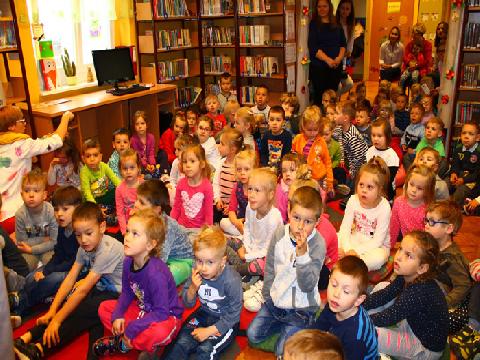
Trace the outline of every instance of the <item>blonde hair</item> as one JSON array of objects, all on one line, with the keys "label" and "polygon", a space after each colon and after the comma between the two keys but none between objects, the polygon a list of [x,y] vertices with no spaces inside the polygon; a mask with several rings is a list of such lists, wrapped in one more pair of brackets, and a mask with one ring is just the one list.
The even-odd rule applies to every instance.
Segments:
[{"label": "blonde hair", "polygon": [[121,169],[122,163],[127,159],[131,158],[135,160],[135,164],[136,163],[138,168],[140,169],[141,167],[140,159],[137,153],[134,149],[130,148],[127,149],[126,148],[122,154],[120,154],[120,159],[118,165],[120,171]]},{"label": "blonde hair", "polygon": [[226,102],[226,103],[223,111],[226,117],[230,113],[238,111],[240,109],[240,105],[236,99],[231,99]]},{"label": "blonde hair", "polygon": [[281,104],[285,104],[293,107],[294,108],[293,113],[297,113],[299,109],[299,101],[295,93],[291,92],[287,93],[282,93],[280,97],[280,102]]},{"label": "blonde hair", "polygon": [[211,173],[211,168],[206,159],[205,151],[203,147],[199,144],[187,144],[181,154],[181,160],[179,163],[179,169],[183,174],[183,161],[188,153],[193,153],[200,162],[200,166],[202,171],[202,177],[205,178],[210,179]]},{"label": "blonde hair", "polygon": [[268,192],[275,192],[277,183],[277,177],[276,173],[270,168],[264,167],[263,168],[259,168],[253,169],[251,173],[250,174],[250,179],[249,181],[253,179],[254,178],[259,179],[262,184],[263,189]]},{"label": "blonde hair", "polygon": [[424,165],[418,164],[413,164],[408,171],[405,181],[404,188],[404,195],[406,198],[407,194],[408,184],[413,175],[418,175],[422,176],[426,178],[426,184],[424,192],[424,200],[427,205],[434,201],[435,195],[435,191],[436,175],[433,170]]},{"label": "blonde hair", "polygon": [[129,222],[133,219],[139,219],[144,226],[145,233],[148,240],[149,241],[155,240],[157,242],[155,247],[150,251],[149,255],[151,256],[160,257],[164,242],[165,238],[166,229],[164,221],[153,209],[150,208],[137,211],[129,218]]},{"label": "blonde hair", "polygon": [[323,100],[325,95],[329,96],[329,104],[335,105],[337,102],[337,96],[335,91],[331,89],[328,89],[324,91],[322,95],[322,100]]},{"label": "blonde hair", "polygon": [[350,121],[354,119],[356,114],[355,104],[353,101],[345,100],[347,101],[343,101],[338,104],[337,105],[337,109],[338,107],[340,113],[347,116],[348,117]]},{"label": "blonde hair", "polygon": [[210,225],[210,226],[205,225],[201,228],[200,232],[193,242],[193,249],[194,253],[195,253],[204,249],[212,249],[216,250],[223,255],[227,254],[226,253],[227,243],[226,238],[222,230],[217,226]]},{"label": "blonde hair", "polygon": [[148,125],[148,122],[146,116],[146,112],[141,110],[139,110],[135,112],[133,116],[133,124],[131,125],[135,126],[136,123],[139,118],[142,118]]},{"label": "blonde hair", "polygon": [[37,168],[30,171],[23,176],[21,186],[22,190],[24,190],[25,186],[28,184],[32,185],[39,184],[43,187],[43,190],[46,190],[47,186],[47,178],[46,174],[42,172],[41,168]]},{"label": "blonde hair", "polygon": [[440,161],[440,156],[438,151],[433,148],[428,146],[429,147],[426,147],[421,150],[416,154],[414,162],[417,165],[420,158],[420,157],[426,153],[430,153],[432,154],[437,165],[439,165]]},{"label": "blonde hair", "polygon": [[289,356],[289,359],[294,360],[315,360],[319,359],[340,360],[344,359],[343,349],[340,340],[335,335],[319,330],[309,329],[299,331],[287,339],[284,346],[284,354]]},{"label": "blonde hair", "polygon": [[217,101],[218,104],[219,102],[218,98],[215,94],[211,93],[205,97],[205,106],[208,102],[209,101],[213,100]]},{"label": "blonde hair", "polygon": [[233,147],[236,149],[236,153],[240,152],[239,151],[244,149],[244,139],[242,134],[237,129],[231,128],[225,128],[220,137],[220,139],[224,139],[226,143],[229,147]]},{"label": "blonde hair", "polygon": [[252,112],[249,107],[242,107],[237,110],[236,115],[238,119],[249,125],[250,133],[254,133],[256,125],[255,119]]},{"label": "blonde hair", "polygon": [[315,105],[314,105],[307,107],[304,111],[301,118],[299,126],[301,131],[304,131],[305,126],[309,123],[313,124],[319,127],[320,127],[320,123],[322,118],[322,113],[319,107]]},{"label": "blonde hair", "polygon": [[295,206],[299,206],[302,208],[311,210],[315,212],[317,220],[323,212],[323,205],[321,197],[320,192],[312,187],[308,186],[303,186],[296,189],[289,198],[289,206],[290,210],[293,210]]},{"label": "blonde hair", "polygon": [[442,131],[444,128],[444,124],[442,120],[438,117],[434,116],[434,117],[429,118],[426,123],[426,125],[432,123],[439,126]]},{"label": "blonde hair", "polygon": [[367,163],[362,165],[357,175],[355,183],[355,189],[357,189],[358,184],[363,173],[367,172],[377,177],[374,181],[379,188],[381,196],[386,196],[389,179],[390,175],[389,170],[385,162],[382,158],[378,156],[373,156]]},{"label": "blonde hair", "polygon": [[237,166],[237,162],[240,160],[247,160],[251,161],[252,169],[258,167],[258,159],[256,153],[254,149],[249,148],[247,149],[242,150],[236,154],[234,161],[235,167]]}]

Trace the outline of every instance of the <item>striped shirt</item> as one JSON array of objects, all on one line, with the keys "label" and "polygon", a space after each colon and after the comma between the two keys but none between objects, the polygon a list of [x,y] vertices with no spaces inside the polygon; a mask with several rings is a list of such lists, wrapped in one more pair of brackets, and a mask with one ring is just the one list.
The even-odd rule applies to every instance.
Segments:
[{"label": "striped shirt", "polygon": [[333,132],[333,138],[339,142],[343,149],[343,157],[346,161],[351,178],[354,179],[362,164],[366,163],[366,154],[368,147],[363,137],[355,126],[350,125],[349,129],[344,132],[340,126],[336,127]]},{"label": "striped shirt", "polygon": [[227,206],[229,205],[230,199],[231,194],[236,183],[236,180],[234,164],[235,163],[227,164],[225,160],[222,164],[219,176],[219,186],[220,196],[223,203]]},{"label": "striped shirt", "polygon": [[311,139],[313,140],[308,140],[305,145],[303,149],[303,154],[306,160],[307,157],[308,158],[309,153],[313,143],[315,139]]}]

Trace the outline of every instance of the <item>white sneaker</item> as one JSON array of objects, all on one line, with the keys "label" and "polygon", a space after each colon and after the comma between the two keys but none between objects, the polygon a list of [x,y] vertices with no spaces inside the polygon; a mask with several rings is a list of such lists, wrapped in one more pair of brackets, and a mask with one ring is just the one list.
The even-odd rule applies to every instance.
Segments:
[{"label": "white sneaker", "polygon": [[258,287],[260,287],[260,291],[263,287],[263,282],[264,281],[260,280],[251,285],[243,294],[243,297],[244,301],[249,298],[256,292]]},{"label": "white sneaker", "polygon": [[262,286],[256,288],[255,292],[252,293],[250,297],[246,298],[246,300],[244,296],[244,306],[248,311],[253,312],[258,312],[264,302],[264,297],[263,299],[262,293],[263,283]]}]

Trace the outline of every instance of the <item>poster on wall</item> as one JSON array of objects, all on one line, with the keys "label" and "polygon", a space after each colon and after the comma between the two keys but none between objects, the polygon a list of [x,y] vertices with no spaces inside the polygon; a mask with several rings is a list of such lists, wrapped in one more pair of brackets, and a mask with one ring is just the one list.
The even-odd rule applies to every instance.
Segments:
[{"label": "poster on wall", "polygon": [[285,32],[286,40],[294,40],[295,38],[295,16],[293,11],[286,11],[285,14]]},{"label": "poster on wall", "polygon": [[295,92],[295,64],[292,64],[287,66],[287,92]]},{"label": "poster on wall", "polygon": [[399,13],[401,8],[401,2],[399,1],[392,1],[387,3],[387,14]]}]

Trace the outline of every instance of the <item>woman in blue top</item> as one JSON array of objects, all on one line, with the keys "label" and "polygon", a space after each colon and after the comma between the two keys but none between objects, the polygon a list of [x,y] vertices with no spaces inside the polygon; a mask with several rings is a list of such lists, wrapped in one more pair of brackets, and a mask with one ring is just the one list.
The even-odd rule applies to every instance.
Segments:
[{"label": "woman in blue top", "polygon": [[342,27],[337,25],[336,20],[333,14],[333,6],[330,0],[318,0],[309,29],[308,44],[310,56],[310,72],[309,77],[312,82],[314,91],[314,103],[319,106],[321,105],[321,98],[324,91],[330,89],[337,91],[341,77],[342,69],[342,61],[345,54],[346,46],[346,39]]}]

